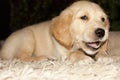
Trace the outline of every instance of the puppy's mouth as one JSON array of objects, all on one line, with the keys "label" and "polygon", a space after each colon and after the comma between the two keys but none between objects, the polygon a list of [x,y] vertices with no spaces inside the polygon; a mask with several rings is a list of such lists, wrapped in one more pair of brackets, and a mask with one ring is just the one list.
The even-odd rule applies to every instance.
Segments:
[{"label": "puppy's mouth", "polygon": [[96,41],[94,42],[85,42],[85,45],[89,48],[93,50],[95,50],[99,49],[100,45],[101,47],[101,42],[100,41]]}]

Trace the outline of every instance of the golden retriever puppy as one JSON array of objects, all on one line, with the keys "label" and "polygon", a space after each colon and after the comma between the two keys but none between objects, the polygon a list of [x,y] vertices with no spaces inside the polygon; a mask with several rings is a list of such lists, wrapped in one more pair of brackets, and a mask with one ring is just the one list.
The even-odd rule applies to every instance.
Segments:
[{"label": "golden retriever puppy", "polygon": [[100,6],[95,3],[87,1],[79,1],[72,4],[72,5],[68,7],[60,13],[60,15],[56,17],[49,21],[30,26],[27,27],[23,29],[17,31],[12,34],[11,35],[5,42],[1,50],[0,54],[1,58],[6,59],[11,59],[16,58],[27,61],[38,61],[44,59],[57,59],[64,60],[69,59],[73,61],[78,61],[86,58],[86,59],[91,57],[88,56],[96,56],[98,57],[106,53],[107,47],[107,43],[109,32],[109,22],[106,15]]}]

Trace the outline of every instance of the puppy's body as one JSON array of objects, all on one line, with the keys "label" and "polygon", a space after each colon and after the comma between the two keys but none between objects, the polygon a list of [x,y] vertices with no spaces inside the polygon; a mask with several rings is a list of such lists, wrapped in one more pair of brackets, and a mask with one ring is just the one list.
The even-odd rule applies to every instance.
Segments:
[{"label": "puppy's body", "polygon": [[35,59],[35,56],[37,60],[41,59],[40,60],[43,58],[48,58],[57,59],[55,58],[59,59],[62,58],[63,55],[65,59],[65,56],[67,56],[68,50],[66,49],[58,43],[56,41],[52,36],[52,34],[50,34],[50,29],[51,21],[46,21],[48,22],[45,22],[38,24],[30,26],[18,31],[13,33],[6,41],[1,52],[1,54],[2,58],[9,59],[15,58],[14,57],[23,59],[28,60],[30,61]]},{"label": "puppy's body", "polygon": [[80,1],[73,3],[73,4],[64,10],[62,11],[60,15],[54,18],[50,21],[45,22],[27,27],[18,31],[13,33],[5,42],[1,50],[0,55],[2,58],[6,59],[10,59],[17,58],[28,61],[38,60],[45,59],[60,59],[64,60],[70,58],[75,61],[85,57],[86,59],[86,55],[84,54],[90,55],[103,54],[106,52],[107,48],[107,43],[109,27],[109,22],[106,15],[102,9],[96,4],[88,1]]}]

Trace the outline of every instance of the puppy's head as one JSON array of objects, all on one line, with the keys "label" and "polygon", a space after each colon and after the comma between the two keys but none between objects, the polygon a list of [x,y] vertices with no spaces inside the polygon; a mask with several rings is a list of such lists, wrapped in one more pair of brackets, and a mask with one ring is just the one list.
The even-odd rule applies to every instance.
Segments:
[{"label": "puppy's head", "polygon": [[[57,40],[63,45],[68,48],[72,48],[72,46],[77,46],[77,47],[85,52],[89,55],[93,55],[97,53],[101,49],[107,49],[106,45],[108,37],[109,27],[109,22],[107,18],[107,16],[101,8],[101,7],[96,4],[92,2],[86,1],[80,1],[73,3],[70,7],[66,8],[59,16],[54,19],[53,18],[53,23],[52,32],[56,40]],[[103,47],[105,48],[102,48]]]}]

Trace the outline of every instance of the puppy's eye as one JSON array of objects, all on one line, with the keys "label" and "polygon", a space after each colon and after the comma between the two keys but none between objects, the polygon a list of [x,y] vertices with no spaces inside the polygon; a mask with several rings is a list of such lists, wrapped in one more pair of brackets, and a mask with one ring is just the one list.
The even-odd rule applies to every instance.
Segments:
[{"label": "puppy's eye", "polygon": [[102,17],[101,19],[103,23],[105,20],[106,19]]},{"label": "puppy's eye", "polygon": [[80,19],[84,20],[88,20],[88,18],[85,14],[84,16],[81,16]]}]

